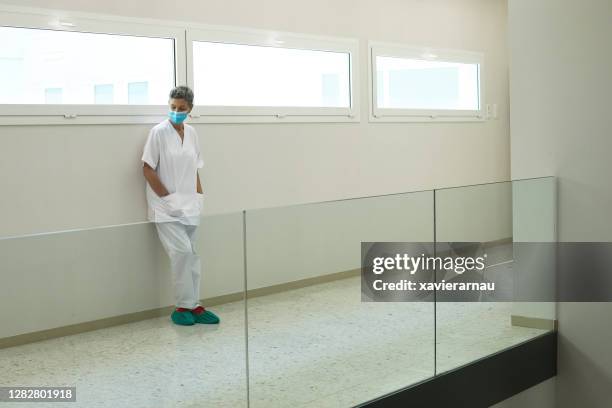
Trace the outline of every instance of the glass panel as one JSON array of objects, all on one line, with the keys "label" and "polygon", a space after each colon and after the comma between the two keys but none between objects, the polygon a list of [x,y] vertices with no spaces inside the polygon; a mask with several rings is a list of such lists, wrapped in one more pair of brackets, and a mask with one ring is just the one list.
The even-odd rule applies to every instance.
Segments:
[{"label": "glass panel", "polygon": [[[125,104],[132,103],[166,105],[168,92],[174,85],[174,39],[50,30],[8,27],[0,27],[0,70],[3,74],[0,78],[0,104],[85,104],[104,103]],[[115,88],[115,94],[111,102],[98,102],[98,83]],[[128,83],[137,83],[136,98],[132,99],[132,89],[128,89]]]},{"label": "glass panel", "polygon": [[319,407],[323,406],[350,407],[433,376],[434,368],[433,352],[434,316],[433,302],[361,302],[361,242],[433,242],[433,195],[432,191],[246,211],[247,243],[248,332],[250,403],[252,408],[278,406]]},{"label": "glass panel", "polygon": [[[508,182],[436,190],[436,244],[438,256],[484,258],[484,269],[458,275],[451,271],[438,271],[436,282],[472,282],[495,283],[495,290],[454,292],[452,296],[440,290],[436,293],[436,372],[441,373],[481,358],[544,333],[552,328],[554,317],[524,313],[514,300],[519,296],[517,283],[521,274],[516,251],[517,241],[531,234],[549,238],[554,228],[550,214],[554,214],[554,198],[549,189],[541,190],[542,186],[533,186],[527,181],[523,184],[515,184]],[[553,288],[551,264],[540,264],[534,269],[529,269],[528,275],[536,274],[541,278],[539,283],[549,290]],[[530,220],[534,217],[544,216],[536,226]]]},{"label": "glass panel", "polygon": [[518,326],[549,325],[549,329],[554,328],[556,319],[556,255],[555,251],[556,233],[556,179],[552,177],[513,181],[513,225],[514,245],[515,301],[513,305],[513,324]]},{"label": "glass panel", "polygon": [[194,76],[194,91],[199,97],[198,104],[212,106],[274,106],[303,107],[350,107],[350,53],[285,48],[193,41]]},{"label": "glass panel", "polygon": [[[149,223],[12,238],[0,239],[0,273],[2,277],[0,319],[0,376],[3,386],[74,386],[77,392],[75,407],[116,406],[169,407],[203,406],[235,408],[247,407],[243,240],[243,213],[202,217],[202,225],[197,229],[196,246],[201,259],[201,303],[220,317],[221,325],[176,326],[169,318],[175,302],[170,263],[153,224]],[[17,345],[26,337],[35,343]]]},{"label": "glass panel", "polygon": [[376,56],[377,106],[381,108],[464,110],[479,110],[479,64],[474,64],[414,59],[382,56]]}]

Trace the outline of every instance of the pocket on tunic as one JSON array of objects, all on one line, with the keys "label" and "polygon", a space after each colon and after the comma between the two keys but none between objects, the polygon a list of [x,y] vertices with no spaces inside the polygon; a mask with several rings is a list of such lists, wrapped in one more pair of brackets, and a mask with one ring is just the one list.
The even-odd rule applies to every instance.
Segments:
[{"label": "pocket on tunic", "polygon": [[171,216],[176,217],[182,215],[182,204],[178,193],[174,192],[162,197],[160,197],[161,203],[166,213]]}]

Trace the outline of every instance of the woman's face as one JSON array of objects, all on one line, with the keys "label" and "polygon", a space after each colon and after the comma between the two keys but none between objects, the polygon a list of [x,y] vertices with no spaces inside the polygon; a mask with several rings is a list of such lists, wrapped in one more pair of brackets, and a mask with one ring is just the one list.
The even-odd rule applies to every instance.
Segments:
[{"label": "woman's face", "polygon": [[181,112],[185,112],[190,113],[191,109],[185,99],[177,99],[171,98],[169,101],[169,107],[171,111]]}]

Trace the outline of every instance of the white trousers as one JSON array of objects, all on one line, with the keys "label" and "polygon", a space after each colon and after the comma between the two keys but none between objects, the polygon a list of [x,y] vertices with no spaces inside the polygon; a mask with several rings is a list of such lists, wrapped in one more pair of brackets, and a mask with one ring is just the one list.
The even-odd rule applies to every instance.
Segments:
[{"label": "white trousers", "polygon": [[196,252],[196,237],[197,225],[185,225],[179,222],[163,222],[161,223],[155,223],[159,238],[164,248],[170,259],[175,300],[176,307],[193,309],[199,305],[200,293],[201,265],[200,257]]}]

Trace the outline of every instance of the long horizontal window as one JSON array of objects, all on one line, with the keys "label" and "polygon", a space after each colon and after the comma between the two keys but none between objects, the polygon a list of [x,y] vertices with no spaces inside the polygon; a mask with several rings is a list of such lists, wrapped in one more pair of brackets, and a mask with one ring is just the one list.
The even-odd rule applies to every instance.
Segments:
[{"label": "long horizontal window", "polygon": [[323,107],[350,107],[350,54],[346,53],[222,43],[193,41],[193,70],[195,91],[199,96],[199,105],[216,106]]},{"label": "long horizontal window", "polygon": [[39,9],[19,11],[18,7],[0,7],[0,124],[129,123],[154,123],[166,116],[169,91],[176,85],[189,85],[195,92],[194,108],[191,114],[191,122],[223,122],[313,121],[332,122],[359,121],[358,57],[359,43],[356,39],[185,23],[179,21],[123,18],[111,19],[106,16],[64,11],[60,20],[55,11]]},{"label": "long horizontal window", "polygon": [[203,118],[235,118],[239,121],[256,119],[264,121],[285,118],[299,120],[318,120],[317,118],[332,118],[326,120],[353,120],[356,115],[358,102],[355,86],[356,68],[354,63],[358,48],[358,40],[337,39],[286,33],[258,32],[250,30],[188,30],[188,55],[191,62],[189,78],[193,86],[197,102],[194,114]]},{"label": "long horizontal window", "polygon": [[155,38],[139,36],[117,35],[43,29],[0,27],[0,104],[109,104],[166,105],[169,91],[175,84],[174,40],[167,38]]},{"label": "long horizontal window", "polygon": [[471,64],[377,56],[377,95],[378,107],[383,108],[418,109],[479,110],[478,75],[478,64]]},{"label": "long horizontal window", "polygon": [[398,46],[371,46],[373,103],[372,112],[375,118],[393,117],[418,118],[479,118],[482,113],[482,55],[469,52],[418,49]]}]

